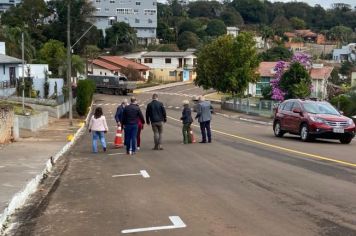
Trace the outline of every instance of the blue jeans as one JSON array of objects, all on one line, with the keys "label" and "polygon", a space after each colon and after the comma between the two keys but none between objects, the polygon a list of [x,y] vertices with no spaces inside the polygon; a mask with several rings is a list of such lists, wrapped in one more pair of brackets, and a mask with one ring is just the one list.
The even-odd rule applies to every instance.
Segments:
[{"label": "blue jeans", "polygon": [[136,152],[136,143],[137,139],[138,125],[136,124],[132,124],[134,125],[125,125],[125,138],[126,150],[128,153],[131,149],[132,152]]},{"label": "blue jeans", "polygon": [[208,138],[208,142],[211,142],[211,135],[210,120],[209,121],[201,122],[200,121],[200,126],[202,137],[202,142],[206,142],[207,141],[206,139],[206,135]]},{"label": "blue jeans", "polygon": [[99,139],[103,148],[106,148],[106,143],[105,138],[104,131],[92,131],[93,138],[92,141],[92,149],[94,153],[97,153],[98,152],[97,145],[97,140]]}]

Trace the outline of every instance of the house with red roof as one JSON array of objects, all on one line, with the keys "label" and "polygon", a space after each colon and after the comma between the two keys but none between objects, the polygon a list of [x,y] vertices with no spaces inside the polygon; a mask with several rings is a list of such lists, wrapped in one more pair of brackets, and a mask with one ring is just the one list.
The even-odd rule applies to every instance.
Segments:
[{"label": "house with red roof", "polygon": [[89,65],[88,73],[96,75],[113,75],[124,74],[121,72],[123,68],[128,68],[133,69],[139,71],[142,78],[147,80],[148,78],[150,68],[147,66],[128,59],[123,57],[117,56],[101,56],[96,59],[89,62],[90,66]]},{"label": "house with red roof", "polygon": [[[330,79],[332,71],[333,71],[334,67],[330,66],[326,66],[322,64],[313,64],[311,69],[310,67],[309,72],[312,80],[313,90],[311,97],[317,97],[323,99],[327,98],[327,90],[328,80]],[[278,62],[261,62],[257,71],[260,76],[260,80],[255,84],[250,84],[248,93],[254,96],[262,96],[262,88],[270,84],[270,83],[274,78],[276,73],[274,69],[277,63]]]}]

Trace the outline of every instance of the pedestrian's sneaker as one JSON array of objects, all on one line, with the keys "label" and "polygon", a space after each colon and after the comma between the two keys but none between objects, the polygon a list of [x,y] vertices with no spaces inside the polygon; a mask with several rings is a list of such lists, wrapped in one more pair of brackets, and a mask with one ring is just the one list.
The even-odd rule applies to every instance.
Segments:
[{"label": "pedestrian's sneaker", "polygon": [[107,150],[107,148],[105,147],[103,147],[103,151],[106,152]]},{"label": "pedestrian's sneaker", "polygon": [[140,149],[140,147],[137,147],[137,151],[141,150]]}]

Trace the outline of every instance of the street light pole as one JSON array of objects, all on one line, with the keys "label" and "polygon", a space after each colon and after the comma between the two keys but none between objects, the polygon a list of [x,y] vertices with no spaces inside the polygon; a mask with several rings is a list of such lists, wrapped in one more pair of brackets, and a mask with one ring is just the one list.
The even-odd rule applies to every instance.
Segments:
[{"label": "street light pole", "polygon": [[70,1],[68,1],[67,10],[67,84],[69,92],[69,115],[70,125],[73,125],[73,116],[72,112],[73,100],[72,90],[71,71],[71,50],[70,31]]},{"label": "street light pole", "polygon": [[22,87],[21,85],[22,89],[22,111],[24,115],[25,113],[24,98],[25,82],[24,77],[25,69],[25,65],[24,60],[25,62],[24,53],[24,35],[23,31],[21,35],[22,39],[21,45],[22,47]]}]

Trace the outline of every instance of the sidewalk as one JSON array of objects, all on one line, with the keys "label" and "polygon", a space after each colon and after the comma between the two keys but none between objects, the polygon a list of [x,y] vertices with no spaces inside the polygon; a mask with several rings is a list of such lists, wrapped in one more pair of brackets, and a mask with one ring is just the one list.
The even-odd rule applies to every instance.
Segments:
[{"label": "sidewalk", "polygon": [[43,171],[49,158],[57,153],[68,143],[67,138],[68,134],[74,134],[79,128],[79,120],[74,120],[74,125],[70,128],[68,119],[52,119],[50,124],[45,128],[37,132],[23,132],[20,140],[16,142],[0,146],[0,219],[6,208],[15,194],[23,190],[27,183]]},{"label": "sidewalk", "polygon": [[177,82],[165,84],[154,86],[140,89],[136,89],[135,88],[134,93],[137,94],[145,92],[148,92],[156,90],[168,88],[172,87],[185,85],[192,84],[192,81],[186,81],[184,82]]}]

